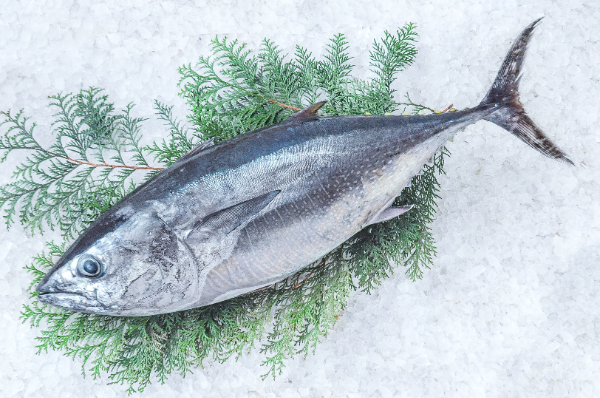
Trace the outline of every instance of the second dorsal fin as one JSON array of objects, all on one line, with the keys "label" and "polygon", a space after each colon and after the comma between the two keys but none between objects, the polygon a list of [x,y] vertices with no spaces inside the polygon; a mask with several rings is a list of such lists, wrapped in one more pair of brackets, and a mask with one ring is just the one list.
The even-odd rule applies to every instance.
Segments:
[{"label": "second dorsal fin", "polygon": [[322,101],[311,105],[304,109],[292,115],[288,120],[300,120],[308,118],[312,118],[316,116],[316,113],[321,107],[327,103],[327,101]]}]

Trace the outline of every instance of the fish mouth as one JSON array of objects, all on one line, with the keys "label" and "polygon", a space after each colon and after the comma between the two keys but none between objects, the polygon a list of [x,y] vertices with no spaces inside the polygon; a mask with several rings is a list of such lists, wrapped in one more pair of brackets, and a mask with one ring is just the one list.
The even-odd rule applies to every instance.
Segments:
[{"label": "fish mouth", "polygon": [[89,313],[103,313],[107,310],[101,303],[94,299],[91,299],[81,294],[68,292],[42,292],[36,297],[40,302],[68,310]]},{"label": "fish mouth", "polygon": [[94,314],[103,314],[107,311],[106,307],[95,298],[83,292],[77,292],[70,289],[71,285],[62,281],[53,272],[49,272],[35,289],[39,294],[35,297],[42,303],[53,306],[72,311]]}]

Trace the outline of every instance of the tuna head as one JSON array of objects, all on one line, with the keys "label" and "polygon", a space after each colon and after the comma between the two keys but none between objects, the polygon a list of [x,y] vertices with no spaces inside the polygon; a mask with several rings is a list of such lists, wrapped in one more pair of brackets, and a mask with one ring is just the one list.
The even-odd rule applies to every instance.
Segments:
[{"label": "tuna head", "polygon": [[198,269],[191,251],[160,218],[154,215],[122,208],[102,217],[85,232],[59,260],[38,286],[39,300],[45,303],[71,310],[98,314],[113,315],[138,316],[170,312],[188,308],[198,297]]}]

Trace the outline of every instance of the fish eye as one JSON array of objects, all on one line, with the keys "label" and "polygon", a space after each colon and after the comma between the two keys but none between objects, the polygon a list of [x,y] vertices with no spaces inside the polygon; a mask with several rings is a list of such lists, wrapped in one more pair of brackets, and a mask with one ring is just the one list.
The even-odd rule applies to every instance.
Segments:
[{"label": "fish eye", "polygon": [[88,277],[99,277],[102,273],[102,267],[99,261],[94,257],[90,255],[84,255],[79,259],[77,267],[78,272],[83,276]]}]

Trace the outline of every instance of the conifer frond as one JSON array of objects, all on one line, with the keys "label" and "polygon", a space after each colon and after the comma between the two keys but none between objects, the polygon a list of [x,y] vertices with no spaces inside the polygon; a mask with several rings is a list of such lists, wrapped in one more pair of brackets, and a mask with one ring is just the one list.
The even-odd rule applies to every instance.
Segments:
[{"label": "conifer frond", "polygon": [[395,80],[397,74],[409,65],[413,63],[417,53],[414,43],[417,36],[415,24],[410,23],[398,29],[395,35],[385,31],[384,36],[380,43],[374,39],[373,49],[370,53],[370,63],[372,70],[378,77],[372,81],[388,92],[391,101],[392,100],[394,91],[390,87]]},{"label": "conifer frond", "polygon": [[140,138],[140,124],[146,119],[131,117],[132,104],[117,114],[107,95],[100,95],[101,90],[93,87],[76,94],[58,95],[51,96],[50,106],[57,109],[53,125],[55,141],[47,148],[42,147],[33,136],[35,124],[28,125],[22,111],[13,116],[8,112],[3,113],[6,119],[2,124],[9,127],[0,142],[0,150],[4,151],[3,161],[12,150],[27,150],[32,153],[13,173],[13,182],[0,187],[0,210],[4,210],[4,217],[9,228],[17,214],[20,222],[32,232],[58,227],[68,240],[74,238],[88,226],[108,204],[115,204],[126,192],[127,182],[135,170],[156,171],[161,169],[149,166],[139,142]]},{"label": "conifer frond", "polygon": [[164,122],[167,127],[170,135],[160,143],[155,142],[144,149],[148,152],[152,154],[157,162],[165,164],[169,166],[172,164],[184,154],[188,152],[198,145],[202,141],[202,136],[191,134],[188,129],[173,117],[172,112],[173,106],[168,106],[156,100],[155,101],[155,109],[157,117]]},{"label": "conifer frond", "polygon": [[[7,111],[3,125],[8,127],[0,142],[0,151],[4,156],[16,149],[32,151],[28,159],[15,170],[13,182],[0,188],[0,205],[9,226],[18,213],[20,222],[31,229],[60,227],[67,242],[76,237],[83,229],[141,182],[133,173],[142,170],[146,178],[162,168],[150,166],[150,159],[168,166],[206,139],[224,140],[251,130],[283,121],[295,111],[325,99],[329,101],[322,111],[328,115],[393,112],[401,105],[416,112],[431,109],[412,102],[407,95],[407,103],[395,102],[391,85],[399,72],[412,63],[416,54],[414,24],[408,24],[374,42],[370,57],[372,71],[376,77],[371,80],[352,79],[348,40],[341,34],[336,35],[327,46],[325,57],[319,61],[305,48],[297,46],[294,55],[287,58],[272,41],[264,39],[256,55],[243,43],[216,38],[212,41],[213,57],[202,57],[196,66],[181,66],[179,87],[190,108],[190,130],[174,118],[171,107],[155,101],[156,114],[166,125],[169,137],[145,147],[139,145],[143,119],[132,116],[132,104],[119,113],[99,89],[92,88],[73,94],[53,96],[51,106],[57,109],[54,130],[56,141],[47,149],[39,145],[33,136],[34,124],[29,124],[22,111],[13,116]],[[446,150],[442,149],[395,201],[395,205],[414,205],[410,211],[395,219],[370,226],[357,234],[321,259],[281,282],[217,304],[176,313],[144,317],[113,317],[70,312],[43,305],[36,300],[22,309],[22,320],[36,327],[42,326],[38,351],[63,350],[67,356],[81,359],[83,368],[95,378],[107,372],[112,383],[126,384],[128,392],[143,391],[153,377],[162,383],[173,372],[185,374],[209,357],[221,362],[249,351],[259,344],[267,376],[279,374],[288,358],[313,352],[319,341],[326,336],[345,307],[349,294],[355,290],[370,292],[394,272],[395,265],[405,265],[408,277],[414,280],[422,277],[423,268],[429,268],[436,248],[428,224],[434,219],[439,187],[436,177],[442,170]],[[32,274],[32,288],[68,246],[49,242],[47,255],[41,254],[26,269]]]}]

